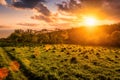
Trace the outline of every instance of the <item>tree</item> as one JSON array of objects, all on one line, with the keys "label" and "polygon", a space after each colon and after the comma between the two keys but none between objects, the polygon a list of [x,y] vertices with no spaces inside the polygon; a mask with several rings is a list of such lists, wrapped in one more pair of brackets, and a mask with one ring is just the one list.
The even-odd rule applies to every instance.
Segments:
[{"label": "tree", "polygon": [[8,39],[13,41],[16,42],[22,42],[23,38],[22,40],[22,34],[25,32],[23,30],[19,29],[17,30],[15,30],[8,38]]},{"label": "tree", "polygon": [[120,44],[120,31],[114,31],[111,35],[111,43],[114,45],[119,46]]}]

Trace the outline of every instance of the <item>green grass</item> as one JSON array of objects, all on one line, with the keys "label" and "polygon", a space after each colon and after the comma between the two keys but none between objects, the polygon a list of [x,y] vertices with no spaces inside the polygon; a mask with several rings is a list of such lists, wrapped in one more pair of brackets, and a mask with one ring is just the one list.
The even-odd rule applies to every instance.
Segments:
[{"label": "green grass", "polygon": [[[24,79],[22,80],[27,80],[26,75],[25,77],[21,71],[13,71],[10,66],[10,65],[13,60],[11,59],[10,58],[7,54],[5,50],[3,50],[5,49],[0,47],[0,58],[1,56],[0,60],[1,62],[0,63],[1,64],[0,68],[7,68],[9,71],[8,76],[5,78],[3,79],[10,80],[19,80]],[[1,61],[1,60],[2,60],[3,61]]]},{"label": "green grass", "polygon": [[[54,45],[42,45],[38,47],[6,47],[4,48],[7,53],[11,57],[16,60],[21,64],[21,69],[19,70],[23,71],[24,75],[27,76],[26,74],[30,73],[29,74],[29,76],[33,76],[34,76],[34,79],[41,80],[109,80],[107,79],[116,80],[120,80],[120,49],[118,48],[97,47],[87,46],[73,45],[63,44],[58,44]],[[30,80],[31,77],[28,79]]]}]

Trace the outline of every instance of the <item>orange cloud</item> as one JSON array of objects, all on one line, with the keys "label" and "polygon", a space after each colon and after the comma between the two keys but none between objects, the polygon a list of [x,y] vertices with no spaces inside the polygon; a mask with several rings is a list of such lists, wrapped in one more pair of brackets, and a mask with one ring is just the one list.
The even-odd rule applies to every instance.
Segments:
[{"label": "orange cloud", "polygon": [[0,4],[3,5],[7,5],[7,2],[4,0],[0,0]]}]

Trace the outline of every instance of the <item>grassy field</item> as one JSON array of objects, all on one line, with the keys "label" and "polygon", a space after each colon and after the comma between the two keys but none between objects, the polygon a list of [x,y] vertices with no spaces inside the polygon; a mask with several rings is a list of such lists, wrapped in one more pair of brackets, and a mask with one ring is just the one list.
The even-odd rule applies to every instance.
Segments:
[{"label": "grassy field", "polygon": [[[59,44],[51,45],[47,44],[49,45],[43,45],[35,47],[0,47],[0,80],[120,80],[120,48],[113,48],[101,47],[83,46],[77,45]],[[6,68],[6,72],[2,71]],[[6,74],[6,75],[3,74],[7,73]]]}]

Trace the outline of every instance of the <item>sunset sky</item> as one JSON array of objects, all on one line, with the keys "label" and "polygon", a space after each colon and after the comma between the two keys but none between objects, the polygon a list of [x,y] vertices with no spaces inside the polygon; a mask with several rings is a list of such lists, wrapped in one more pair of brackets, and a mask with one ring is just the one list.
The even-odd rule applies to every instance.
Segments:
[{"label": "sunset sky", "polygon": [[[0,30],[5,30],[24,29],[33,29],[37,30],[45,28],[47,29],[62,28],[66,28],[77,27],[83,25],[84,25],[84,17],[95,17],[98,21],[98,25],[107,24],[119,23],[120,13],[120,0],[0,0]],[[1,37],[1,33],[0,31],[0,35]]]}]

